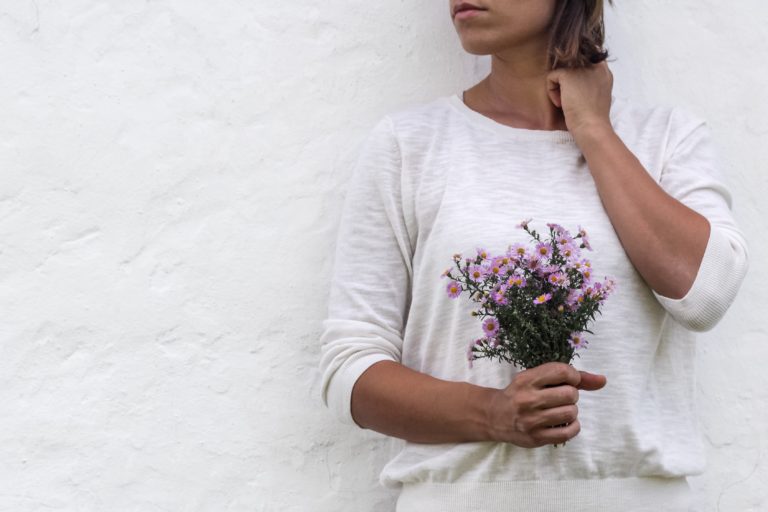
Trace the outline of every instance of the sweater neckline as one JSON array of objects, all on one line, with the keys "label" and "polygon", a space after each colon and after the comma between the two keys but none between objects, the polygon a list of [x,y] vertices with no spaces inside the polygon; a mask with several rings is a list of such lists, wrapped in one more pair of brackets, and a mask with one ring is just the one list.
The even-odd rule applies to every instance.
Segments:
[{"label": "sweater neckline", "polygon": [[[561,144],[578,148],[575,139],[569,130],[542,130],[514,127],[500,123],[470,108],[463,100],[463,91],[448,95],[448,101],[452,105],[468,119],[475,124],[482,126],[493,131],[502,136],[513,139],[550,142]],[[615,99],[612,94],[612,108],[615,104]]]}]

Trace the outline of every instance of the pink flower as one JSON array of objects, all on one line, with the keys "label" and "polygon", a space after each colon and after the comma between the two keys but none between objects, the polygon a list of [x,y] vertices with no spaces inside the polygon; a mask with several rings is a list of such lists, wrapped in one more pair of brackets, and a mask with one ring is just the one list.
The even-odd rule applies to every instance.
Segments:
[{"label": "pink flower", "polygon": [[542,265],[539,269],[541,273],[545,274],[549,274],[557,272],[560,270],[560,266],[552,264],[548,264],[550,265]]},{"label": "pink flower", "polygon": [[550,300],[552,296],[551,295],[550,293],[546,293],[541,295],[540,295],[533,300],[534,304],[541,304]]},{"label": "pink flower", "polygon": [[565,275],[561,272],[556,272],[549,275],[548,280],[550,283],[559,286],[563,286],[566,284],[566,280]]},{"label": "pink flower", "polygon": [[529,270],[533,271],[538,269],[539,267],[540,260],[536,255],[532,255],[528,261],[527,260],[526,266]]},{"label": "pink flower", "polygon": [[502,259],[497,257],[493,259],[491,263],[486,269],[487,274],[491,274],[496,276],[500,276],[504,272],[504,268],[502,266],[500,260]]},{"label": "pink flower", "polygon": [[541,257],[549,257],[551,253],[551,247],[548,243],[540,242],[536,244],[536,254],[540,256]]},{"label": "pink flower", "polygon": [[492,293],[492,297],[494,301],[498,304],[503,305],[508,303],[508,299],[507,299],[505,294],[506,288],[502,286],[497,290]]},{"label": "pink flower", "polygon": [[486,273],[486,269],[483,267],[478,265],[474,265],[469,268],[469,276],[473,281],[478,282],[482,281]]},{"label": "pink flower", "polygon": [[556,234],[567,232],[563,227],[558,224],[554,223],[547,223],[548,228],[549,228],[553,229]]},{"label": "pink flower", "polygon": [[523,229],[527,228],[528,224],[532,219],[530,218],[525,220],[524,220],[519,224],[515,226],[515,227]]},{"label": "pink flower", "polygon": [[472,361],[477,358],[476,357],[472,349],[477,343],[479,346],[480,340],[478,339],[470,342],[470,343],[467,350],[467,357],[469,364],[469,368],[473,368],[473,364]]},{"label": "pink flower", "polygon": [[569,243],[559,247],[560,253],[569,261],[579,256],[579,249],[573,243]]},{"label": "pink flower", "polygon": [[526,280],[523,276],[517,275],[513,275],[508,278],[507,283],[508,286],[516,286],[521,288],[526,286]]},{"label": "pink flower", "polygon": [[559,233],[554,239],[559,248],[563,246],[572,244],[574,240],[569,234],[565,233]]},{"label": "pink flower", "polygon": [[517,261],[521,260],[525,257],[527,253],[525,244],[520,243],[516,243],[509,246],[508,253],[511,257]]},{"label": "pink flower", "polygon": [[484,320],[482,325],[483,329],[487,336],[494,336],[498,332],[499,328],[499,324],[497,319],[493,317],[489,317]]},{"label": "pink flower", "polygon": [[581,335],[581,333],[572,333],[570,338],[568,340],[570,346],[575,349],[585,348],[585,345],[589,343]]},{"label": "pink flower", "polygon": [[450,281],[446,288],[449,298],[456,298],[461,294],[462,288],[459,282],[455,281]]},{"label": "pink flower", "polygon": [[513,262],[511,257],[508,255],[497,256],[498,262],[502,267],[507,267]]},{"label": "pink flower", "polygon": [[591,245],[590,247],[588,236],[585,230],[579,225],[579,233],[581,240],[581,244],[583,244],[587,250],[592,250]]}]

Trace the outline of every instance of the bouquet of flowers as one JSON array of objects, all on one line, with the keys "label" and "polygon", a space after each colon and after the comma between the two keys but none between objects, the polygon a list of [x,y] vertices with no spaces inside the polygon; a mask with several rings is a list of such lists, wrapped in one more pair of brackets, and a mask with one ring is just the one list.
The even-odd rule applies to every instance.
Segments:
[{"label": "bouquet of flowers", "polygon": [[505,254],[492,255],[482,248],[478,248],[476,257],[463,259],[461,254],[454,254],[456,270],[449,268],[440,276],[450,278],[445,290],[450,298],[458,298],[465,290],[480,307],[470,314],[481,319],[484,336],[471,341],[466,354],[471,368],[473,360],[486,357],[509,362],[522,369],[535,367],[547,362],[562,362],[570,364],[574,357],[581,357],[576,351],[586,348],[585,332],[593,334],[587,327],[609,294],[615,290],[616,283],[614,279],[606,277],[602,283],[593,281],[593,271],[589,261],[581,256],[581,249],[592,250],[586,231],[579,226],[579,232],[575,236],[558,224],[548,222],[549,238],[543,241],[539,234],[528,226],[530,218],[515,226],[526,231],[536,244],[530,249],[519,243],[510,245]]}]

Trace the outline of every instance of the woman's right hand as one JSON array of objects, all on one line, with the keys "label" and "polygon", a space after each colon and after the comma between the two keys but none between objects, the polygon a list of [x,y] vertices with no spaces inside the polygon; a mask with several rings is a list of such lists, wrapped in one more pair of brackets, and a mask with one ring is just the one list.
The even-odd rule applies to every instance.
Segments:
[{"label": "woman's right hand", "polygon": [[605,376],[577,370],[569,364],[558,362],[550,362],[518,372],[509,385],[493,394],[488,407],[491,440],[510,443],[523,447],[532,448],[550,444],[563,443],[577,435],[580,431],[577,403],[579,396],[579,389],[588,390],[597,390],[605,386],[607,380]]}]

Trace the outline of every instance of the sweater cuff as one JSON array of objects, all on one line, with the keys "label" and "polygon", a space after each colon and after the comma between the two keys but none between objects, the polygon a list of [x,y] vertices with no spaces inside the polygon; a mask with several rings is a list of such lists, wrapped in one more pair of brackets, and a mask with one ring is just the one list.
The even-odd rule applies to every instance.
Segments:
[{"label": "sweater cuff", "polygon": [[737,252],[725,231],[711,224],[709,239],[695,279],[691,287],[684,297],[675,299],[663,296],[653,290],[653,294],[670,315],[687,329],[699,332],[707,331],[713,328],[723,316],[735,298],[746,270],[745,260],[740,260]]},{"label": "sweater cuff", "polygon": [[337,418],[343,423],[356,426],[363,428],[354,421],[351,411],[351,400],[353,388],[359,377],[371,366],[380,361],[386,360],[398,362],[392,356],[381,353],[372,353],[353,360],[351,363],[341,366],[335,373],[328,385],[327,395],[328,399],[327,404]]}]

